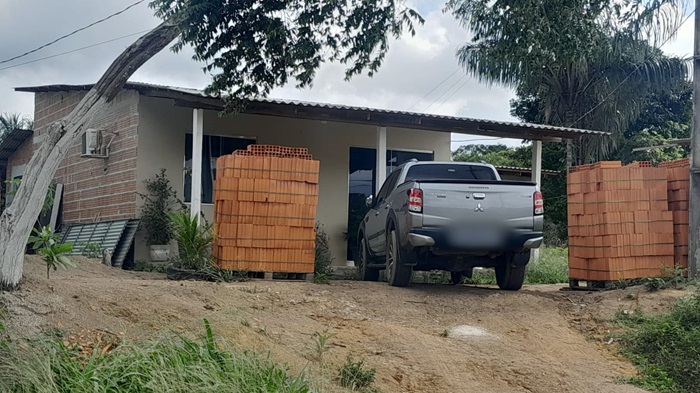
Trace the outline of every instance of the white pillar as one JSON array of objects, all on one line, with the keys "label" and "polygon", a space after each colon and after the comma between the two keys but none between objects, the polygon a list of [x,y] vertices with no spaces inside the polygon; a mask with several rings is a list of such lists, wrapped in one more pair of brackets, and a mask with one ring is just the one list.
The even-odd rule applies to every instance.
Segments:
[{"label": "white pillar", "polygon": [[538,190],[541,190],[541,182],[542,160],[542,141],[536,140],[532,142],[532,166],[531,181],[536,183]]},{"label": "white pillar", "polygon": [[199,220],[201,209],[202,179],[202,162],[203,140],[203,109],[193,109],[193,138],[192,149],[191,194],[191,203],[190,207],[191,217]]},{"label": "white pillar", "polygon": [[386,127],[377,127],[376,162],[376,183],[375,198],[378,193],[383,183],[387,179],[386,166],[387,159],[386,155],[387,145],[386,141],[387,133]]},{"label": "white pillar", "polygon": [[[531,177],[531,181],[537,184],[537,189],[541,191],[541,182],[542,160],[542,140],[536,140],[532,142],[532,160]],[[540,249],[531,249],[531,258],[532,262],[538,262],[540,254]]]}]

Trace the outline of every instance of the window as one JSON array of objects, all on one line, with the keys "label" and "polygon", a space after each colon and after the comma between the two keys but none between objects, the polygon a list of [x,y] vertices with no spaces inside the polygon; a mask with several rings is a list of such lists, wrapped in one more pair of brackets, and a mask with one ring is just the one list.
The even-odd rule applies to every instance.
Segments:
[{"label": "window", "polygon": [[[216,159],[223,155],[230,154],[239,149],[246,149],[248,145],[255,143],[255,140],[242,138],[205,135],[203,136],[202,169],[202,203],[213,203],[213,186],[216,174]],[[185,153],[185,163],[184,196],[185,202],[191,202],[191,191],[192,179],[191,175],[192,163],[192,150],[193,138],[192,134],[186,134]]]},{"label": "window", "polygon": [[[377,181],[384,183],[384,179],[376,179],[376,150],[371,148],[359,148],[351,147],[350,151],[349,168],[349,193],[348,216],[348,237],[347,258],[351,261],[357,244],[357,233],[361,221],[368,209],[365,204],[366,198],[370,195],[375,195],[375,201],[378,196],[375,191]],[[397,150],[387,150],[387,174],[392,173],[395,168],[409,160],[414,158],[420,161],[433,161],[433,152],[416,152]]]},{"label": "window", "polygon": [[386,199],[388,195],[392,192],[396,185],[398,179],[400,175],[400,171],[393,171],[381,188],[377,196],[376,202],[378,203]]},{"label": "window", "polygon": [[458,180],[496,180],[496,176],[494,172],[491,168],[484,166],[457,164],[430,164],[428,165],[415,165],[410,168],[406,176],[406,181],[423,179],[426,180],[435,179]]}]

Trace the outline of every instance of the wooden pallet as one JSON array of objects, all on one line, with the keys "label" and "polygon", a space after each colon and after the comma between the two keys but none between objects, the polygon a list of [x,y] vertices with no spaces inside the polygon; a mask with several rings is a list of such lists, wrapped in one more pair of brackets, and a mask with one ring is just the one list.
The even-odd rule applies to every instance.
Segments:
[{"label": "wooden pallet", "polygon": [[314,277],[314,273],[306,273],[284,272],[247,272],[249,279],[267,280],[284,281],[313,281]]},{"label": "wooden pallet", "polygon": [[610,290],[614,288],[614,281],[603,281],[589,280],[569,279],[569,287],[573,290],[598,291]]}]

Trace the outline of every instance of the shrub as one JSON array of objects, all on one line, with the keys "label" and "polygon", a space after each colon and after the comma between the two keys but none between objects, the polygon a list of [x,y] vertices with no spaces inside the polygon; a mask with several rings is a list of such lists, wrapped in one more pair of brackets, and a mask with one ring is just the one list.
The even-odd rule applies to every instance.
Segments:
[{"label": "shrub", "polygon": [[315,229],[316,234],[315,245],[315,256],[314,279],[316,283],[327,283],[332,272],[331,270],[331,266],[333,259],[330,249],[330,241],[327,233],[321,224],[317,222]]},{"label": "shrub", "polygon": [[50,279],[50,269],[57,270],[59,266],[65,270],[68,266],[76,267],[75,263],[66,255],[72,252],[73,247],[71,243],[60,243],[58,235],[49,226],[45,226],[40,230],[33,228],[34,236],[31,236],[29,240],[32,248],[41,255],[46,264],[47,272],[47,279]]},{"label": "shrub", "polygon": [[210,327],[205,320],[206,334],[198,340],[165,338],[154,342],[119,346],[114,350],[103,353],[99,349],[89,355],[83,355],[58,340],[50,340],[17,345],[11,342],[7,349],[0,348],[0,391],[25,392],[171,392],[262,392],[307,393],[311,390],[304,376],[291,376],[286,368],[252,352],[226,348],[225,344],[216,342]]},{"label": "shrub", "polygon": [[644,316],[638,313],[617,320],[629,329],[622,339],[623,353],[629,357],[639,368],[642,373],[641,377],[633,378],[632,382],[640,386],[653,389],[662,392],[697,392],[697,382],[700,378],[700,295],[697,294],[689,298],[679,300],[669,313],[657,316]]},{"label": "shrub", "polygon": [[338,376],[338,380],[341,386],[348,388],[354,391],[359,390],[361,391],[370,388],[375,379],[376,369],[372,368],[366,368],[363,360],[355,362],[351,356],[348,356],[344,365],[339,368]]},{"label": "shrub", "polygon": [[178,199],[175,191],[170,185],[168,177],[166,176],[165,169],[161,169],[160,173],[153,178],[144,181],[147,190],[147,194],[138,194],[144,201],[141,213],[141,225],[145,230],[147,235],[146,240],[147,245],[168,245],[173,238],[173,233],[168,215],[168,212],[172,211],[174,206],[184,207],[184,204]]},{"label": "shrub", "polygon": [[174,264],[178,267],[187,269],[198,270],[203,268],[211,263],[211,248],[214,237],[211,231],[213,225],[206,222],[202,216],[201,221],[201,225],[198,220],[190,215],[189,209],[169,213],[170,226],[178,246],[178,256]]}]

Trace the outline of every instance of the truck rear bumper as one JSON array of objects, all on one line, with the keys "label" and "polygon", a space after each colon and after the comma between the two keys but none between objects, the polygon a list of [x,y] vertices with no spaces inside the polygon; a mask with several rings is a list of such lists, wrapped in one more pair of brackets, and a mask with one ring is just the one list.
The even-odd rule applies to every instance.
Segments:
[{"label": "truck rear bumper", "polygon": [[516,230],[508,232],[504,237],[501,245],[496,249],[480,250],[478,246],[461,247],[453,244],[449,241],[446,228],[415,228],[410,231],[408,235],[408,240],[412,247],[429,247],[435,251],[446,252],[475,251],[507,251],[538,248],[542,245],[543,239],[543,235],[541,231],[522,231]]}]

